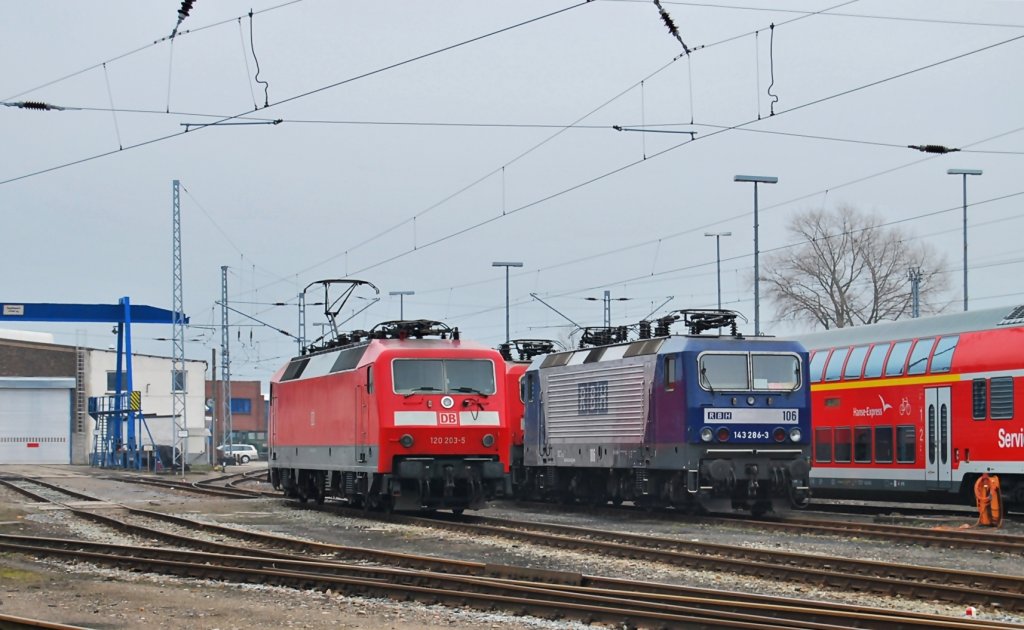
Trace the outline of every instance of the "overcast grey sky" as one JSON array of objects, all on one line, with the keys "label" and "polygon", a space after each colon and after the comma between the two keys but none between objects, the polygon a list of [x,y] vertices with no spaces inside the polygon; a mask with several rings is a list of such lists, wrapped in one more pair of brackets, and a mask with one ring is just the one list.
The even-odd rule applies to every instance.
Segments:
[{"label": "overcast grey sky", "polygon": [[[297,333],[296,295],[311,281],[352,276],[376,283],[383,298],[345,326],[362,329],[399,316],[399,301],[389,291],[416,291],[404,299],[405,317],[438,319],[461,328],[465,337],[496,346],[505,336],[505,275],[492,261],[523,261],[510,277],[512,337],[566,337],[565,320],[530,296],[532,292],[579,324],[601,324],[603,290],[611,290],[613,323],[634,323],[651,312],[716,305],[714,240],[705,231],[732,231],[722,242],[723,303],[752,317],[753,193],[750,184],[733,183],[734,174],[777,175],[779,184],[760,188],[761,252],[790,245],[785,223],[800,209],[848,204],[880,214],[947,255],[950,309],[961,308],[962,184],[947,168],[984,169],[968,181],[971,307],[1024,303],[1024,258],[1021,254],[1024,140],[1024,2],[927,1],[663,2],[691,54],[667,30],[653,1],[340,2],[324,0],[249,2],[198,0],[176,39],[168,40],[181,2],[50,0],[0,3],[0,101],[39,101],[67,108],[59,112],[0,107],[3,288],[0,302],[132,303],[171,308],[171,180],[181,180],[185,310],[192,320],[187,356],[206,360],[219,341],[220,267],[227,264],[231,305],[290,333]],[[232,372],[240,379],[265,379],[297,349],[294,340],[241,316],[232,316]],[[58,341],[104,347],[114,340],[109,326],[3,323],[0,327],[53,331]],[[136,350],[170,355],[170,327],[138,326]],[[803,328],[777,319],[762,287],[762,330],[768,334],[792,334]],[[925,144],[964,148],[959,154],[928,155],[904,147]],[[612,126],[697,131],[696,136],[616,131]],[[282,120],[281,124],[194,126],[236,116],[230,123]],[[310,306],[308,336],[325,318]]]}]

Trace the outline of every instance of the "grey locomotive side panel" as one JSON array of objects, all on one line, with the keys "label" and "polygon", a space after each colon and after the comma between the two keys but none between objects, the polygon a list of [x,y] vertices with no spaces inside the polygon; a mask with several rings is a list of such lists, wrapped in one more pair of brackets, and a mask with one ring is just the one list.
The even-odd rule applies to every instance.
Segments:
[{"label": "grey locomotive side panel", "polygon": [[653,371],[653,360],[641,360],[633,362],[603,365],[595,363],[546,374],[544,409],[547,443],[554,445],[576,444],[587,445],[634,444],[643,442],[648,411],[647,385],[650,381],[647,374]]}]

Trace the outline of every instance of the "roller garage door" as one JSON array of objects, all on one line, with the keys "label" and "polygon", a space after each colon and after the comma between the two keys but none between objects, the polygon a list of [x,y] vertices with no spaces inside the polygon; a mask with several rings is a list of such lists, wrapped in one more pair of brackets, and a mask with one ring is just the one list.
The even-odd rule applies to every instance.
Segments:
[{"label": "roller garage door", "polygon": [[72,414],[72,394],[76,380],[72,378],[27,378],[0,378],[0,464],[36,463],[41,464],[70,464],[70,437]]}]

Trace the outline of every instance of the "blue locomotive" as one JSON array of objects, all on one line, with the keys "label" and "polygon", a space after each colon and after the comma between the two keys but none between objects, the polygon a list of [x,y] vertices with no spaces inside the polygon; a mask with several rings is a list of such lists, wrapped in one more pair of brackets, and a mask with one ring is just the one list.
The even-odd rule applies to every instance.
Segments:
[{"label": "blue locomotive", "polygon": [[[806,375],[807,353],[800,343],[765,337],[745,337],[737,332],[736,312],[719,310],[685,310],[639,325],[639,339],[630,342],[627,327],[585,331],[581,348],[535,358],[523,377],[521,391],[524,403],[523,470],[513,472],[518,496],[598,505],[628,501],[638,505],[717,511],[744,510],[757,514],[804,505],[809,500],[810,390]],[[681,320],[689,328],[686,335],[670,335],[670,325]]]}]

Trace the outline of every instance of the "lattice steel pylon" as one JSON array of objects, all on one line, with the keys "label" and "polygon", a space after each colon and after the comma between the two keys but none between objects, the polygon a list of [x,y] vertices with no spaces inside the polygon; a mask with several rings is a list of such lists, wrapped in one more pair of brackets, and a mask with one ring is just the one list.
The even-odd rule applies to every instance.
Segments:
[{"label": "lattice steel pylon", "polygon": [[172,260],[173,311],[172,390],[172,419],[175,431],[175,446],[179,447],[174,456],[181,461],[172,463],[180,465],[181,473],[184,477],[188,450],[186,407],[187,379],[184,351],[185,327],[183,303],[183,286],[181,240],[180,185],[179,180],[173,180]]},{"label": "lattice steel pylon", "polygon": [[222,265],[222,289],[221,306],[222,338],[221,343],[222,371],[221,380],[222,394],[221,398],[223,430],[222,437],[222,444],[233,445],[232,426],[231,387],[231,379],[229,349],[228,291],[227,277],[228,267]]}]

